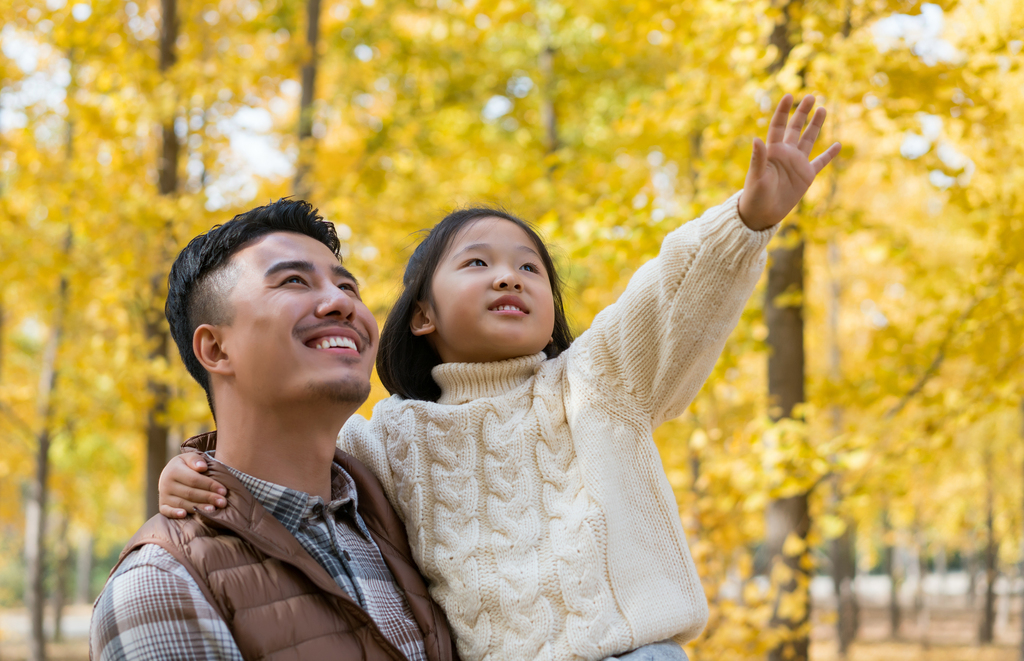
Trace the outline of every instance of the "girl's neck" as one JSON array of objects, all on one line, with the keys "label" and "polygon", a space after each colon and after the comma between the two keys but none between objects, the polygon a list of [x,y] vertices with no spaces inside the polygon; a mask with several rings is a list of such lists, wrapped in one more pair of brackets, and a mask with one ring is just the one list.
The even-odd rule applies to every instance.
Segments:
[{"label": "girl's neck", "polygon": [[495,362],[479,363],[443,363],[433,368],[431,374],[443,392],[438,400],[438,404],[456,405],[482,398],[500,396],[525,384],[534,374],[546,357],[544,352]]}]

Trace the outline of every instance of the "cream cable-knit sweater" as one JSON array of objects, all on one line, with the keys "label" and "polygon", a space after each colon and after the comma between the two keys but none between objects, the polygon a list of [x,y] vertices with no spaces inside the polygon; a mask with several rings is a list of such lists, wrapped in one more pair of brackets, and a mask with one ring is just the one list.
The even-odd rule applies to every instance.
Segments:
[{"label": "cream cable-knit sweater", "polygon": [[342,429],[338,444],[373,469],[406,525],[414,557],[453,628],[460,654],[464,660],[600,659],[671,637],[681,643],[698,636],[708,618],[707,602],[686,542],[675,500],[651,435],[655,426],[682,413],[706,380],[765,265],[765,248],[774,231],[751,232],[738,217],[738,194],[666,236],[659,256],[639,269],[618,301],[604,310],[566,352],[548,361],[543,353],[494,363],[442,364],[432,372],[443,393],[438,403],[392,397],[378,403],[369,422],[355,415]]}]

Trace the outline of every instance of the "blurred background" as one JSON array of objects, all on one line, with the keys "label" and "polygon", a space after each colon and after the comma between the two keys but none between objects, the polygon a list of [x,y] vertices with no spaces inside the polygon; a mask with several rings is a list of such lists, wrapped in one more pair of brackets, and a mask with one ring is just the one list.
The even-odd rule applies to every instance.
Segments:
[{"label": "blurred background", "polygon": [[[417,236],[454,207],[474,203],[500,204],[536,224],[556,250],[577,332],[620,293],[634,270],[657,252],[665,234],[741,188],[754,135],[762,135],[781,95],[814,93],[830,113],[820,144],[843,141],[842,155],[818,180],[771,246],[770,267],[706,386],[685,415],[661,427],[656,436],[711,606],[710,625],[689,649],[692,659],[1021,659],[1024,539],[1024,261],[1024,15],[1018,0],[686,0],[0,0],[0,658],[85,659],[89,610],[124,542],[155,509],[156,477],[183,438],[213,427],[201,389],[188,378],[169,339],[162,312],[169,264],[189,238],[252,207],[288,194],[311,200],[336,227],[371,309],[383,320]],[[364,412],[387,393],[377,384]]]}]

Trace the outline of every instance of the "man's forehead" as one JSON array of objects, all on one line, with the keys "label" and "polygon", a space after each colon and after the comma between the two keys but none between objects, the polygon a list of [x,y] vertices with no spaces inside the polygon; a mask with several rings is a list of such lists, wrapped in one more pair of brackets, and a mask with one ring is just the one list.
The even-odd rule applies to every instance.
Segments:
[{"label": "man's forehead", "polygon": [[247,263],[261,276],[269,268],[281,261],[304,261],[312,263],[319,268],[332,269],[339,264],[339,260],[326,245],[311,237],[293,232],[274,232],[258,239],[238,252],[235,258]]}]

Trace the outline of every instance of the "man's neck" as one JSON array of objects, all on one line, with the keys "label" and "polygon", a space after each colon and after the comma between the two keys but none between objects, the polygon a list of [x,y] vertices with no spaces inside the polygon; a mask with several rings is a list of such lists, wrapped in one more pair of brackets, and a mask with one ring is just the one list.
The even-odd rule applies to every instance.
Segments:
[{"label": "man's neck", "polygon": [[218,401],[217,449],[216,457],[219,462],[259,479],[330,500],[331,492],[331,470],[338,432],[351,413],[327,403],[310,403],[305,405],[289,407],[287,411],[233,406],[227,401],[223,407]]}]

